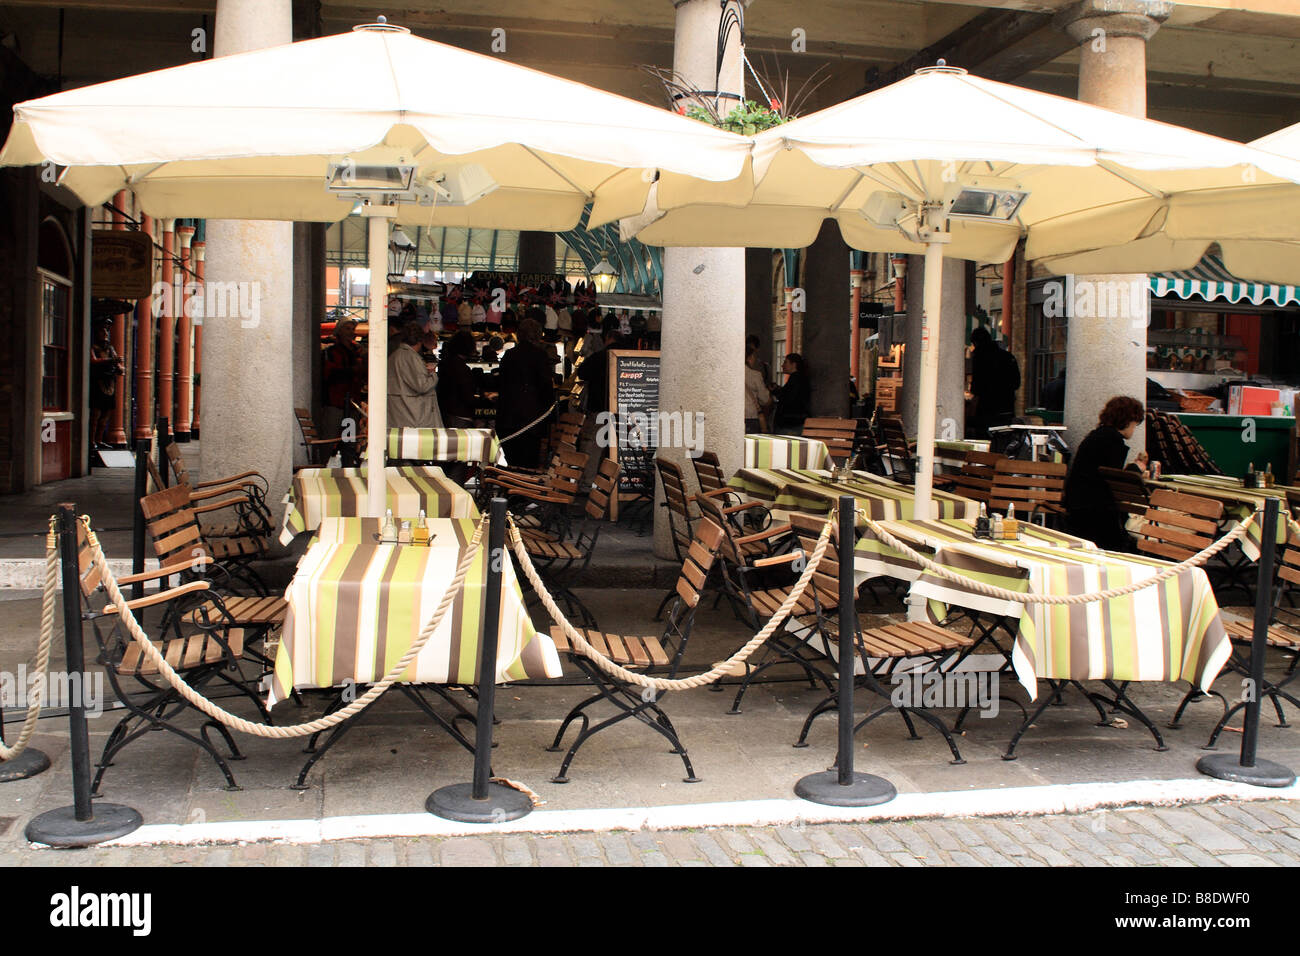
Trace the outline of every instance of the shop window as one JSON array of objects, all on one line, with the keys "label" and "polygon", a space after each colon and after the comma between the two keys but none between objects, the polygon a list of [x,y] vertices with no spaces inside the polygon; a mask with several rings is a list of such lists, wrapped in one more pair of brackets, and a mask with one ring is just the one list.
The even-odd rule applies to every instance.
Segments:
[{"label": "shop window", "polygon": [[1068,320],[1066,316],[1048,315],[1041,301],[1035,303],[1031,300],[1027,306],[1027,315],[1030,325],[1029,372],[1027,378],[1026,407],[1041,407],[1043,386],[1056,377],[1059,371],[1066,363]]},{"label": "shop window", "polygon": [[46,218],[41,224],[38,237],[38,277],[40,282],[42,367],[42,410],[49,412],[66,412],[71,410],[71,299],[73,264],[70,247],[63,229],[54,218]]}]

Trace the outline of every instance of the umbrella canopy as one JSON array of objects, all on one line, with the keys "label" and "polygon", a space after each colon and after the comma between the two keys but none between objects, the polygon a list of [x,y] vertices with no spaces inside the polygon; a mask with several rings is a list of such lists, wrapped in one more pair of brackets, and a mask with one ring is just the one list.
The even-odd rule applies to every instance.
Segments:
[{"label": "umbrella canopy", "polygon": [[[411,36],[407,30],[380,22],[339,35],[262,49],[64,92],[14,106],[14,125],[0,156],[0,165],[57,164],[62,183],[88,204],[99,204],[125,188],[133,192],[142,212],[157,218],[191,217],[337,222],[361,203],[370,220],[368,245],[372,288],[385,288],[389,223],[562,231],[576,226],[588,202],[614,210],[642,208],[653,181],[734,180],[747,168],[749,141],[651,106],[489,57]],[[382,296],[371,296],[370,401],[370,514],[383,514],[387,314]]]},{"label": "umbrella canopy", "polygon": [[[940,65],[876,91],[761,133],[754,139],[751,195],[742,199],[699,183],[658,182],[642,215],[622,221],[623,231],[651,245],[810,246],[825,218],[835,218],[847,243],[860,250],[926,254],[918,433],[920,459],[916,487],[919,509],[929,500],[932,478],[940,267],[943,257],[1003,262],[1023,236],[1030,258],[1060,257],[1134,242],[1158,233],[1174,244],[1187,238],[1257,235],[1263,218],[1271,236],[1300,238],[1300,163],[1215,137],[980,78]],[[1205,249],[1177,248],[1179,259],[1161,259],[1170,249],[1152,250],[1150,269],[1191,268]]]},{"label": "umbrella canopy", "polygon": [[[1295,233],[1296,202],[1285,188],[1257,188],[1255,183],[1244,183],[1218,192],[1214,200],[1236,205],[1243,220],[1229,227],[1221,223],[1208,223],[1198,230],[1194,223],[1176,223],[1172,236],[1166,229],[1153,230],[1143,237],[1119,246],[1046,259],[1043,264],[1058,272],[1181,271],[1192,268],[1216,244],[1225,267],[1234,275],[1259,282],[1287,285],[1300,285],[1300,245],[1288,238]],[[1300,123],[1251,142],[1250,147],[1290,159],[1300,159]]]}]

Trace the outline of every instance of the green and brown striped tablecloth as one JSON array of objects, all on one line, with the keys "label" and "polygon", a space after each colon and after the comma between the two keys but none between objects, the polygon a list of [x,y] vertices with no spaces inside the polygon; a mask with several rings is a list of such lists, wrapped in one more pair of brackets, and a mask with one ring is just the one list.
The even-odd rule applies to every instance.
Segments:
[{"label": "green and brown striped tablecloth", "polygon": [[[367,467],[359,468],[312,468],[299,470],[294,476],[292,488],[288,496],[280,542],[286,546],[297,534],[317,529],[326,517],[357,517],[365,507]],[[386,468],[387,508],[398,514],[414,516],[424,509],[428,518],[478,518],[479,512],[469,492],[451,480],[437,467],[402,466]]]},{"label": "green and brown striped tablecloth", "polygon": [[449,461],[497,463],[500,456],[500,445],[493,429],[423,428],[390,428],[388,432],[387,456],[391,459],[418,461]]},{"label": "green and brown striped tablecloth", "polygon": [[[826,470],[811,470],[742,468],[728,481],[730,486],[753,498],[764,501],[774,510],[826,514],[837,504],[839,496],[849,493],[855,497],[858,509],[866,511],[873,520],[914,518],[914,489],[893,480],[858,470],[847,481],[834,481]],[[932,504],[941,518],[975,518],[978,513],[978,503],[951,493],[936,490],[932,494]]]},{"label": "green and brown striped tablecloth", "polygon": [[[1246,488],[1242,480],[1225,476],[1168,475],[1148,483],[1153,490],[1162,488],[1221,501],[1224,505],[1224,530],[1232,521],[1245,521],[1254,511],[1263,509],[1265,500],[1269,497],[1279,498],[1282,512],[1287,510],[1287,486],[1276,485],[1272,488]],[[1258,561],[1261,553],[1262,531],[1262,514],[1239,541],[1242,552],[1251,561]],[[1287,522],[1280,516],[1276,533],[1276,542],[1283,545],[1287,539]]]},{"label": "green and brown striped tablecloth", "polygon": [[[1075,605],[1026,604],[982,595],[927,570],[880,542],[868,529],[858,542],[854,568],[914,581],[912,592],[931,601],[932,615],[939,616],[949,604],[1014,618],[1020,621],[1013,656],[1016,674],[1033,699],[1038,679],[1146,681],[1186,680],[1206,691],[1228,659],[1230,647],[1208,578],[1202,568],[1190,568],[1156,585],[1107,601]],[[973,526],[961,521],[920,522],[881,522],[885,529],[943,567],[1014,592],[1063,596],[1108,590],[1152,577],[1169,563],[1145,557],[1101,551],[1081,539],[1028,526],[1020,542],[991,542],[973,538]]]},{"label": "green and brown striped tablecloth", "polygon": [[[270,704],[285,699],[292,689],[335,687],[349,680],[365,685],[381,679],[401,658],[441,600],[477,525],[475,519],[432,519],[427,522],[433,539],[428,547],[377,543],[381,518],[325,518],[286,592],[288,609],[275,662]],[[486,593],[486,537],[463,585],[436,631],[401,680],[409,683],[478,684],[478,659]],[[496,681],[562,677],[559,657],[549,635],[534,631],[511,562],[506,561],[503,571]]]},{"label": "green and brown striped tablecloth", "polygon": [[759,434],[746,434],[744,438],[744,466],[750,468],[826,469],[830,461],[829,449],[822,440],[785,435]]}]

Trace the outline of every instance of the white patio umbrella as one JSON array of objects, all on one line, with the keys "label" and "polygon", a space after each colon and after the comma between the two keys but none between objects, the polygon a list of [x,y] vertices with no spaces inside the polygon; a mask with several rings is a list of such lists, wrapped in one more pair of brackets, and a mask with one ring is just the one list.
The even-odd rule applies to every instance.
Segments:
[{"label": "white patio umbrella", "polygon": [[[386,289],[389,223],[558,231],[575,227],[589,201],[640,209],[653,180],[731,180],[743,173],[750,141],[651,106],[515,65],[412,36],[408,30],[380,22],[343,34],[224,57],[65,92],[18,104],[0,165],[56,164],[62,183],[90,206],[128,188],[151,217],[340,221],[358,205],[368,218],[371,289]],[[384,514],[383,458],[386,434],[387,315],[382,294],[370,298],[369,514]]]},{"label": "white patio umbrella", "polygon": [[[1043,259],[1042,264],[1058,273],[1160,272],[1190,270],[1215,246],[1227,270],[1239,278],[1273,285],[1300,285],[1300,244],[1289,238],[1294,235],[1297,203],[1288,187],[1260,188],[1253,180],[1253,170],[1246,170],[1242,182],[1192,196],[1171,196],[1170,205],[1181,213],[1152,224],[1140,238],[1124,244]],[[1251,142],[1250,146],[1285,158],[1300,159],[1300,123]],[[1234,222],[1199,215],[1210,203],[1235,205],[1240,215]]]},{"label": "white patio umbrella", "polygon": [[[716,199],[704,184],[660,182],[641,216],[623,220],[623,230],[650,245],[802,247],[811,244],[825,218],[836,218],[846,242],[860,250],[925,254],[926,262],[922,323],[916,498],[922,515],[931,501],[937,377],[937,333],[943,256],[1004,262],[1023,236],[1031,258],[1061,256],[1132,242],[1160,228],[1175,238],[1214,231],[1250,236],[1255,209],[1266,206],[1277,233],[1300,239],[1300,163],[1203,134],[976,77],[940,64],[895,84],[759,134],[754,143],[751,197]],[[1189,267],[1180,261],[1160,268]]]}]

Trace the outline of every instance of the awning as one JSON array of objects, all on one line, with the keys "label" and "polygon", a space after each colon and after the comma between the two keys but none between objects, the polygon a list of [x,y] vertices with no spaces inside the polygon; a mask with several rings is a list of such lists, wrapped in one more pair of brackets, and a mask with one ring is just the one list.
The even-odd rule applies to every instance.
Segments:
[{"label": "awning", "polygon": [[1269,303],[1282,306],[1294,303],[1300,304],[1300,289],[1295,286],[1262,284],[1244,281],[1229,272],[1219,257],[1208,253],[1194,268],[1184,271],[1149,275],[1149,287],[1153,295],[1160,298],[1171,296],[1186,300],[1195,297],[1210,301],[1221,299],[1231,303],[1246,301],[1257,306]]}]

